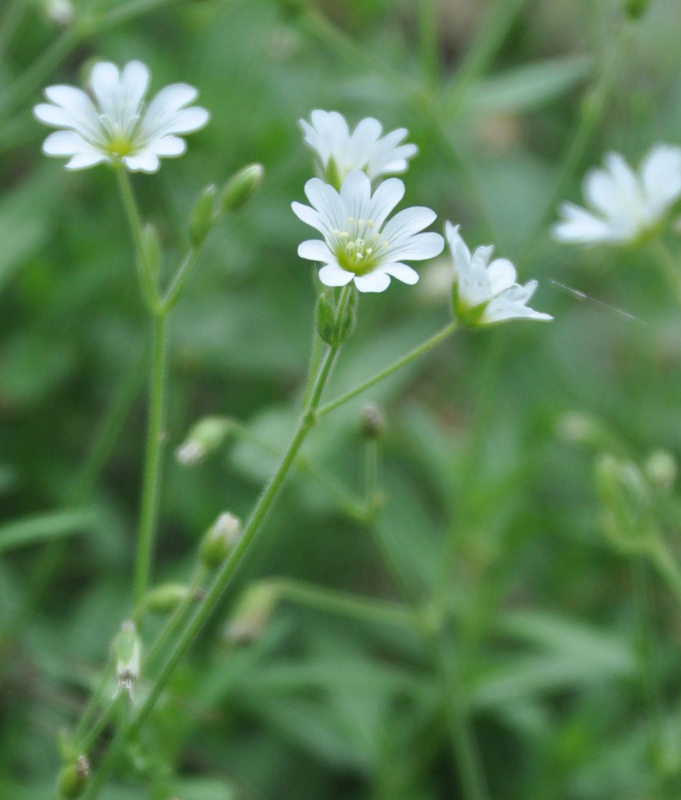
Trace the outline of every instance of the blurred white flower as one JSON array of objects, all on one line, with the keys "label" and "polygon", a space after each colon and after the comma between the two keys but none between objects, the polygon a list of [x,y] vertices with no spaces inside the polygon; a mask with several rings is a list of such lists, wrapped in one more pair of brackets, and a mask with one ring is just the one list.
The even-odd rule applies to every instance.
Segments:
[{"label": "blurred white flower", "polygon": [[404,195],[404,184],[398,178],[391,178],[381,183],[372,195],[370,180],[364,172],[354,171],[346,177],[339,192],[318,178],[310,179],[305,185],[305,193],[312,207],[295,202],[291,205],[294,213],[304,222],[320,231],[325,240],[308,240],[301,243],[297,251],[300,257],[324,264],[319,273],[320,282],[328,286],[343,286],[353,281],[360,292],[380,292],[388,288],[391,276],[409,285],[418,282],[418,273],[401,259],[418,260],[427,259],[438,255],[444,247],[443,238],[435,232],[420,232],[436,219],[436,213],[426,207],[413,207],[401,211],[386,223],[387,217]]},{"label": "blurred white flower", "polygon": [[379,176],[405,172],[409,166],[407,160],[417,153],[416,144],[400,144],[408,134],[407,128],[399,128],[381,137],[382,127],[379,121],[370,117],[363,119],[351,133],[344,117],[336,111],[313,110],[310,116],[311,122],[301,119],[299,123],[304,133],[304,141],[316,154],[323,178],[339,189],[348,173],[357,170],[363,170],[372,181]]},{"label": "blurred white flower", "polygon": [[38,120],[47,125],[63,129],[50,134],[43,143],[43,153],[52,156],[70,157],[65,168],[74,170],[87,168],[103,162],[114,164],[122,163],[129,171],[155,172],[159,167],[159,157],[178,156],[185,152],[186,144],[177,134],[191,133],[205,126],[210,118],[209,111],[197,106],[186,107],[199,95],[195,87],[182,83],[172,84],[161,90],[148,105],[144,102],[150,76],[148,68],[140,61],[130,61],[120,70],[114,63],[98,62],[92,70],[90,84],[94,100],[83,90],[67,85],[57,85],[46,88],[45,95],[50,102],[35,106],[34,113]]},{"label": "blurred white flower", "polygon": [[517,283],[515,266],[508,259],[498,258],[490,261],[494,246],[477,247],[472,255],[459,233],[459,227],[447,222],[445,232],[452,253],[455,278],[453,293],[455,315],[465,324],[479,325],[496,323],[515,318],[528,318],[540,320],[552,320],[551,316],[526,306],[537,286],[537,281],[532,280],[523,286]]},{"label": "blurred white flower", "polygon": [[604,159],[605,167],[591,170],[584,179],[583,192],[589,211],[567,201],[559,210],[563,218],[552,227],[553,237],[562,243],[623,245],[630,243],[654,229],[681,195],[681,147],[658,144],[650,149],[635,172],[619,153],[608,153]]}]

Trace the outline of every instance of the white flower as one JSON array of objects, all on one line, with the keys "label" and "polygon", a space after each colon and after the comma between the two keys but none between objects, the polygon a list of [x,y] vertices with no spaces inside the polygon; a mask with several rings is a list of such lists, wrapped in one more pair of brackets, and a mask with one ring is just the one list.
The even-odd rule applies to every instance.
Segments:
[{"label": "white flower", "polygon": [[618,153],[608,153],[604,159],[605,168],[592,169],[585,178],[582,192],[591,211],[568,202],[559,208],[563,218],[552,227],[552,234],[558,241],[567,243],[623,245],[634,241],[654,229],[681,195],[681,147],[658,144],[651,148],[641,162],[637,174]]},{"label": "white flower", "polygon": [[440,235],[432,232],[420,233],[437,217],[433,211],[424,207],[413,207],[401,211],[386,223],[387,217],[404,195],[404,184],[398,178],[391,178],[381,183],[372,195],[370,180],[364,172],[354,171],[346,177],[339,192],[318,178],[310,179],[305,185],[305,193],[312,207],[294,202],[292,206],[294,213],[304,222],[320,231],[325,240],[308,240],[301,243],[298,249],[299,257],[325,264],[319,272],[320,281],[328,286],[343,286],[353,281],[360,292],[381,292],[389,286],[391,276],[407,284],[418,282],[418,273],[405,263],[401,259],[420,260],[436,256],[443,250],[444,242]]},{"label": "white flower", "polygon": [[363,170],[372,181],[379,176],[405,172],[408,167],[407,160],[416,154],[418,148],[413,144],[400,144],[409,132],[404,128],[399,128],[381,137],[382,127],[379,121],[370,117],[363,119],[351,133],[344,117],[336,111],[313,110],[310,116],[311,124],[302,118],[299,122],[304,134],[304,141],[316,154],[322,174],[328,182],[339,188],[348,174],[356,170]]},{"label": "white flower", "polygon": [[71,157],[65,168],[74,170],[87,168],[103,162],[114,164],[122,162],[128,170],[152,173],[159,169],[159,157],[178,156],[185,152],[186,144],[177,134],[187,134],[202,128],[209,120],[209,111],[197,106],[186,107],[199,95],[195,87],[182,83],[172,84],[161,90],[148,105],[144,102],[150,76],[148,68],[140,61],[130,61],[120,70],[114,63],[98,62],[92,70],[90,83],[94,100],[83,90],[67,85],[57,85],[46,88],[45,94],[50,103],[39,104],[33,109],[37,119],[47,125],[63,129],[49,135],[43,143],[43,151],[46,155]]},{"label": "white flower", "polygon": [[542,320],[552,320],[551,316],[526,306],[537,286],[537,281],[532,280],[523,286],[516,282],[516,269],[508,259],[498,257],[489,263],[494,246],[477,247],[472,255],[459,233],[459,227],[447,222],[445,232],[452,254],[455,277],[454,290],[455,315],[466,324],[490,324],[516,318],[528,318]]}]

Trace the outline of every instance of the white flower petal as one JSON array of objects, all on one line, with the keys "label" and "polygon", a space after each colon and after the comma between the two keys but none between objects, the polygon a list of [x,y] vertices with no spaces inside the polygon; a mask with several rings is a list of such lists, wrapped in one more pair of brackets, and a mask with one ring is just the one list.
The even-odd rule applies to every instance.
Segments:
[{"label": "white flower petal", "polygon": [[130,171],[139,171],[149,173],[156,172],[160,166],[159,160],[156,154],[148,151],[144,151],[135,155],[125,156],[122,159],[123,162]]},{"label": "white flower petal", "polygon": [[73,120],[72,116],[66,109],[47,103],[43,103],[35,106],[33,110],[34,115],[38,120],[44,124],[57,127],[73,127]]},{"label": "white flower petal", "polygon": [[563,219],[554,224],[551,229],[553,237],[560,242],[571,243],[582,243],[587,244],[599,242],[612,242],[612,231],[606,222],[593,214],[571,203],[563,203],[560,209]]},{"label": "white flower petal", "polygon": [[164,136],[164,137],[154,140],[153,145],[151,148],[156,155],[161,156],[178,156],[182,154],[186,151],[186,144],[183,139],[173,136]]},{"label": "white flower petal", "polygon": [[320,269],[319,274],[319,279],[324,285],[333,287],[340,286],[345,286],[353,280],[355,274],[342,269],[338,264],[329,264]]},{"label": "white flower petal", "polygon": [[389,246],[386,251],[385,256],[392,261],[405,259],[422,260],[429,259],[441,253],[444,247],[444,241],[442,235],[432,232],[426,232],[417,234],[404,240],[400,244],[393,246]]},{"label": "white flower petal", "polygon": [[92,149],[82,137],[77,132],[64,130],[51,133],[44,141],[42,147],[43,152],[47,155],[54,156],[71,156],[78,153],[91,151]]},{"label": "white flower petal", "polygon": [[402,240],[407,238],[429,226],[436,218],[435,212],[426,207],[419,207],[418,206],[402,210],[395,215],[385,226],[383,233],[386,239],[393,243],[397,243]]},{"label": "white flower petal", "polygon": [[305,223],[324,233],[328,230],[327,226],[322,222],[320,216],[317,211],[309,206],[294,201],[291,205],[294,212],[298,218]]},{"label": "white flower petal", "polygon": [[105,155],[93,150],[75,154],[65,165],[65,168],[69,170],[78,170],[87,168],[111,160]]},{"label": "white flower petal", "polygon": [[320,240],[306,240],[299,245],[298,250],[299,257],[310,260],[327,264],[334,264],[334,257],[326,243]]},{"label": "white flower petal", "polygon": [[383,265],[381,269],[382,271],[406,284],[412,285],[418,282],[419,278],[419,274],[414,269],[407,265],[402,263],[397,262]]},{"label": "white flower petal", "polygon": [[365,219],[370,218],[371,190],[371,184],[365,173],[359,170],[356,170],[347,175],[342,184],[340,192],[340,197],[349,216],[355,219]]},{"label": "white flower petal", "polygon": [[317,178],[312,178],[306,182],[304,189],[306,196],[318,214],[321,222],[327,230],[339,229],[346,224],[349,213],[342,201],[340,196],[333,187]]},{"label": "white flower petal", "polygon": [[205,126],[210,120],[210,114],[205,108],[198,106],[194,106],[178,111],[164,126],[164,132],[167,134],[185,134],[197,131]]},{"label": "white flower petal", "polygon": [[497,258],[490,263],[487,272],[490,282],[493,294],[498,294],[512,286],[516,281],[516,271],[514,266],[511,261],[505,258]]},{"label": "white flower petal", "polygon": [[[405,190],[404,183],[400,180],[396,178],[389,178],[381,183],[376,190],[370,202],[370,206],[366,214],[374,223],[378,228],[382,227],[387,217],[396,205],[400,202],[404,195]],[[370,186],[368,178],[365,179]],[[360,175],[364,175],[364,173],[356,173]]]},{"label": "white flower petal", "polygon": [[455,273],[459,273],[464,270],[468,269],[471,259],[471,253],[464,241],[459,232],[459,226],[454,226],[451,222],[447,221],[445,225],[445,232],[453,257]]},{"label": "white flower petal", "polygon": [[365,275],[359,276],[355,276],[354,281],[357,288],[360,292],[371,293],[381,292],[388,288],[390,281],[389,275],[384,272],[379,271],[375,271]]},{"label": "white flower petal", "polygon": [[681,195],[681,148],[667,145],[655,145],[644,158],[641,164],[640,170],[642,186],[646,200],[654,218],[659,218]]}]

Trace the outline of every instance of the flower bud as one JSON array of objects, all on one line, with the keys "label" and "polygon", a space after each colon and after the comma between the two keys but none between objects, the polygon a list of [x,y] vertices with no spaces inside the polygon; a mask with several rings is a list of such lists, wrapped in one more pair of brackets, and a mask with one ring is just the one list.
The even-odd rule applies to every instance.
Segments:
[{"label": "flower bud", "polygon": [[352,290],[343,308],[337,307],[330,292],[323,292],[319,295],[315,313],[317,330],[321,338],[328,344],[335,346],[342,344],[353,331],[356,323],[357,309],[357,293]]},{"label": "flower bud", "polygon": [[241,520],[229,512],[225,512],[220,515],[212,526],[207,530],[202,539],[199,550],[199,557],[203,565],[210,569],[214,569],[221,565],[231,553],[241,536],[242,532]]},{"label": "flower bud", "polygon": [[385,426],[385,420],[381,409],[375,404],[369,403],[364,406],[361,413],[361,425],[363,436],[367,439],[371,440],[379,438],[383,433]]},{"label": "flower bud", "polygon": [[142,602],[142,607],[144,611],[156,614],[167,614],[173,611],[190,596],[191,590],[187,585],[178,583],[172,583],[168,582],[155,587],[148,591]]},{"label": "flower bud", "polygon": [[88,781],[90,770],[90,766],[86,756],[81,754],[77,758],[75,762],[65,765],[61,770],[58,777],[57,789],[59,800],[74,800],[82,795],[86,787]]},{"label": "flower bud", "polygon": [[45,11],[48,18],[51,22],[58,26],[65,27],[69,25],[73,22],[75,14],[74,8],[70,0],[46,0],[45,5]]},{"label": "flower bud", "polygon": [[155,227],[152,223],[147,223],[142,232],[142,244],[145,262],[145,267],[155,279],[158,275],[160,270],[161,256],[161,249],[159,237]]},{"label": "flower bud", "polygon": [[201,246],[214,224],[217,218],[216,207],[217,188],[214,184],[210,184],[201,192],[195,203],[190,216],[189,227],[189,237],[192,247],[197,248]]},{"label": "flower bud", "polygon": [[133,700],[133,684],[139,679],[142,645],[141,640],[137,633],[135,623],[131,620],[127,620],[122,623],[121,629],[115,638],[113,644],[116,663],[116,673],[117,687],[113,697],[116,698],[123,688],[127,692],[131,700]]},{"label": "flower bud", "polygon": [[638,467],[631,461],[614,457],[610,454],[602,454],[596,461],[596,482],[602,505],[602,518],[604,533],[619,549],[629,553],[642,552],[649,549],[657,532],[650,489]]},{"label": "flower bud", "polygon": [[227,182],[222,191],[220,200],[222,209],[227,212],[236,211],[246,204],[259,188],[265,174],[264,167],[258,163],[253,163],[237,171]]},{"label": "flower bud", "polygon": [[185,440],[176,450],[176,460],[187,467],[198,463],[207,455],[215,451],[222,443],[233,427],[233,422],[229,418],[213,416],[209,416],[198,421],[190,430]]},{"label": "flower bud", "polygon": [[649,0],[625,0],[625,12],[630,19],[639,19],[647,10],[649,4]]},{"label": "flower bud", "polygon": [[664,450],[656,450],[649,455],[644,464],[644,472],[651,485],[657,489],[662,491],[666,491],[670,490],[675,482],[678,470],[677,464],[672,454]]},{"label": "flower bud", "polygon": [[225,630],[225,637],[230,644],[245,644],[250,643],[258,639],[269,620],[276,604],[279,588],[276,582],[270,580],[252,584],[243,594]]}]

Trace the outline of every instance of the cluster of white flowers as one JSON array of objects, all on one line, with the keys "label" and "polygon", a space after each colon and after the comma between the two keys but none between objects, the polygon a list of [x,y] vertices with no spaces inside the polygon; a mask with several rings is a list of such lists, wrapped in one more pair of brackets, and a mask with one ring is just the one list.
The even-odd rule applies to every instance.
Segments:
[{"label": "cluster of white flowers", "polygon": [[[378,181],[383,176],[406,171],[409,159],[418,152],[414,144],[403,143],[408,131],[401,127],[381,137],[382,127],[376,119],[366,118],[351,132],[346,121],[339,113],[314,110],[309,121],[300,120],[305,142],[314,151],[321,177],[310,179],[304,186],[309,205],[293,202],[293,212],[304,222],[319,231],[324,239],[304,240],[297,251],[301,257],[322,264],[318,279],[327,286],[343,286],[352,282],[360,292],[381,292],[389,286],[391,277],[408,284],[418,282],[419,274],[405,262],[432,258],[442,251],[445,242],[440,234],[424,231],[436,218],[435,212],[426,207],[411,207],[387,219],[404,194],[404,183],[396,178]],[[513,318],[551,319],[549,315],[534,311],[526,305],[537,285],[534,281],[522,286],[516,283],[516,272],[510,261],[499,258],[487,266],[492,247],[478,248],[472,256],[454,226],[447,222],[446,230],[453,258],[454,310],[460,320],[468,324],[490,324]]]}]

